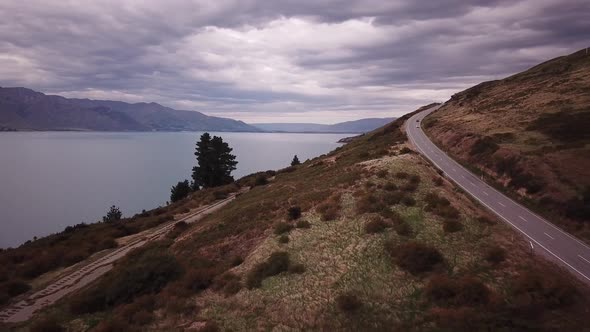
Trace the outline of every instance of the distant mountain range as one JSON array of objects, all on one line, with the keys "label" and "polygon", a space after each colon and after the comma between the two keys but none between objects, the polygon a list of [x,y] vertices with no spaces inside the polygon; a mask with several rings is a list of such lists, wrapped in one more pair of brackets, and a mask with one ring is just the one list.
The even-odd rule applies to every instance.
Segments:
[{"label": "distant mountain range", "polygon": [[67,130],[90,131],[214,131],[257,132],[261,130],[243,122],[225,118],[208,116],[196,111],[182,111],[166,107],[156,103],[128,103],[117,101],[81,99],[71,99],[53,95],[48,95],[25,88],[0,88],[0,130]]},{"label": "distant mountain range", "polygon": [[303,132],[340,133],[363,133],[371,131],[395,120],[395,118],[367,118],[358,120],[339,123],[328,125],[324,124],[304,123],[263,123],[251,124],[254,126],[264,131],[275,132]]}]

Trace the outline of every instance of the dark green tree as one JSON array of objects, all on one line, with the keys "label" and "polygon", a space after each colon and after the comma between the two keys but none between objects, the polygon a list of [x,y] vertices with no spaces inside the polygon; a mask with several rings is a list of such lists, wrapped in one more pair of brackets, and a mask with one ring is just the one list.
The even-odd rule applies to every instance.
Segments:
[{"label": "dark green tree", "polygon": [[122,213],[119,208],[114,205],[112,206],[111,206],[106,216],[103,216],[103,222],[107,223],[121,220],[122,216]]},{"label": "dark green tree", "polygon": [[190,185],[188,180],[178,182],[175,186],[174,185],[171,189],[171,194],[170,199],[173,203],[178,201],[181,200],[189,195],[192,190],[191,185]]},{"label": "dark green tree", "polygon": [[297,155],[295,155],[292,160],[291,165],[292,166],[296,166],[301,164],[299,160]]},{"label": "dark green tree", "polygon": [[192,176],[194,189],[214,187],[230,183],[234,181],[231,172],[236,169],[237,162],[234,155],[231,154],[232,150],[227,143],[223,142],[222,137],[213,136],[213,139],[208,133],[204,133],[196,145],[195,155],[197,159],[197,166],[194,167]]}]

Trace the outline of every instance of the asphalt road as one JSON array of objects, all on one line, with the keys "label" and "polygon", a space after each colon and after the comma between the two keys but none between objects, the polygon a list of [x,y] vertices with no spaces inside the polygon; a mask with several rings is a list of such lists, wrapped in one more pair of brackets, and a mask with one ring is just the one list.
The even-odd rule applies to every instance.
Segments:
[{"label": "asphalt road", "polygon": [[590,247],[578,239],[557,227],[488,185],[478,177],[470,172],[452,159],[430,141],[423,131],[421,125],[423,118],[439,108],[437,106],[416,114],[406,121],[406,130],[410,141],[417,149],[422,154],[443,171],[446,178],[450,179],[490,210],[525,236],[532,251],[539,253],[553,260],[570,271],[586,284],[590,285]]}]

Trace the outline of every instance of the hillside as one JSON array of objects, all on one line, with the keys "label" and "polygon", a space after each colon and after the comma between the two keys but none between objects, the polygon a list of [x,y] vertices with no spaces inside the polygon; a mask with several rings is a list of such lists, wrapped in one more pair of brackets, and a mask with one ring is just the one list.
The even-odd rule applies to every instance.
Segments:
[{"label": "hillside", "polygon": [[530,206],[569,231],[586,240],[590,240],[590,140],[590,54],[583,50],[573,54],[553,59],[523,72],[501,80],[482,83],[455,95],[438,110],[425,119],[425,128],[434,142],[462,162],[475,167],[506,191],[523,200]]},{"label": "hillside", "polygon": [[25,88],[0,88],[0,130],[80,130],[103,131],[249,131],[256,132],[260,130],[243,122],[229,119],[209,116],[195,111],[184,111],[176,110],[154,103],[137,103],[133,104],[117,101],[81,99],[70,99],[59,96],[48,95]]},{"label": "hillside", "polygon": [[376,129],[396,119],[394,118],[368,118],[344,122],[328,125],[324,124],[304,123],[262,123],[250,124],[265,131],[278,132],[289,132],[302,133],[306,132],[323,133],[365,133]]},{"label": "hillside", "polygon": [[[181,227],[167,239],[136,251],[99,281],[41,313],[31,322],[5,328],[42,330],[58,326],[67,327],[69,331],[195,330],[199,331],[302,330],[452,330],[581,330],[590,324],[586,312],[590,309],[587,291],[576,279],[539,257],[531,256],[526,242],[509,227],[475,204],[409,148],[402,126],[406,116],[384,127],[360,137],[328,154],[293,167],[250,175],[225,189],[253,186],[251,190],[240,195],[223,209],[187,227]],[[204,193],[199,193],[159,212],[168,215],[201,205]]]}]

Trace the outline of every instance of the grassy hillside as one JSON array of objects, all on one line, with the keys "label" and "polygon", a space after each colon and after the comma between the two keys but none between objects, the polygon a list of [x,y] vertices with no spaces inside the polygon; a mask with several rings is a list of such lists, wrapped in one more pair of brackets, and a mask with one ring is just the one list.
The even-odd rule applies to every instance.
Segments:
[{"label": "grassy hillside", "polygon": [[470,200],[409,148],[401,128],[405,117],[331,152],[295,167],[252,175],[239,181],[240,185],[254,185],[253,189],[241,195],[226,207],[164,241],[139,250],[118,265],[102,280],[39,315],[25,327],[41,330],[58,325],[74,330],[115,331],[196,329],[201,331],[242,330],[500,330],[545,329],[580,330],[590,323],[585,313],[590,308],[586,291],[572,278],[556,267],[530,254],[525,241]]},{"label": "grassy hillside", "polygon": [[430,137],[440,146],[459,160],[476,167],[510,192],[525,200],[536,209],[569,231],[586,240],[590,239],[590,56],[584,50],[548,61],[523,72],[502,80],[482,83],[455,95],[437,111],[425,119],[425,126]]}]

